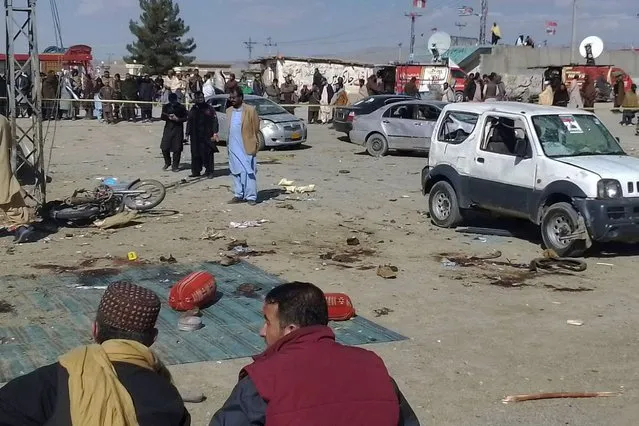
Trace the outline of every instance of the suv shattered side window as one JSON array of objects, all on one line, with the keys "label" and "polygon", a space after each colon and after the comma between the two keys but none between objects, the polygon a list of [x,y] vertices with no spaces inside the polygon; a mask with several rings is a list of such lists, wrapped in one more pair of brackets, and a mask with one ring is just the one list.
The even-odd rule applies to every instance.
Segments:
[{"label": "suv shattered side window", "polygon": [[479,115],[474,113],[454,111],[450,111],[446,115],[439,130],[438,137],[439,141],[455,144],[459,144],[466,140],[468,137],[474,130],[478,120]]}]

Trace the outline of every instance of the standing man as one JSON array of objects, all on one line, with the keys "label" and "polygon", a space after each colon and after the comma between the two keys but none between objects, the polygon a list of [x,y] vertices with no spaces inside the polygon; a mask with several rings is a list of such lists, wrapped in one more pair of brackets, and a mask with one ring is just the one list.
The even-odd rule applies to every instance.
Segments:
[{"label": "standing man", "polygon": [[417,98],[419,97],[419,90],[417,86],[417,79],[416,77],[412,77],[408,83],[404,86],[404,94],[408,96],[411,96]]},{"label": "standing man", "polygon": [[492,37],[491,44],[496,46],[501,38],[501,32],[499,27],[496,22],[494,22],[491,31],[491,35]]},{"label": "standing man", "polygon": [[[165,124],[160,148],[161,148],[165,163],[163,169],[166,170],[171,166],[173,172],[178,172],[184,140],[184,123],[188,118],[188,113],[186,109],[178,100],[178,96],[175,92],[168,95],[168,103],[163,106],[161,116],[161,120],[165,121]],[[173,157],[171,160],[171,153],[173,153]]]},{"label": "standing man", "polygon": [[132,75],[127,73],[124,80],[121,85],[121,88],[123,100],[128,101],[122,105],[122,119],[126,121],[135,121],[136,116],[135,107],[134,101],[136,101],[138,92],[137,84]]},{"label": "standing man", "polygon": [[451,103],[455,102],[455,94],[452,88],[450,87],[448,82],[443,83],[443,88],[442,101]]},{"label": "standing man", "polygon": [[254,107],[243,103],[243,94],[240,88],[236,86],[230,93],[229,100],[232,106],[226,110],[226,116],[229,121],[229,135],[228,148],[229,166],[233,181],[233,188],[234,196],[229,203],[233,204],[247,201],[249,205],[257,205],[256,159],[256,155],[260,147],[260,140],[258,136],[260,132],[260,120]]},{"label": "standing man", "polygon": [[195,92],[194,97],[195,103],[189,113],[187,122],[186,135],[190,139],[191,153],[191,163],[192,173],[189,177],[196,177],[200,176],[203,166],[205,176],[210,179],[214,177],[213,162],[214,152],[218,152],[215,143],[219,141],[218,135],[219,127],[218,120],[214,108],[209,104],[205,102],[204,94],[201,92]]},{"label": "standing man", "polygon": [[199,70],[200,69],[196,68],[192,76],[190,76],[188,83],[188,90],[191,100],[195,100],[195,93],[202,92],[204,83],[201,76],[199,74]]},{"label": "standing man", "polygon": [[230,94],[233,89],[238,86],[238,83],[236,79],[236,75],[234,73],[230,73],[229,78],[229,80],[225,83],[224,88],[224,90],[226,94]]},{"label": "standing man", "polygon": [[142,122],[152,122],[152,116],[153,102],[156,96],[155,85],[148,74],[145,74],[140,84],[139,89],[139,93],[140,107]]},{"label": "standing man", "polygon": [[265,425],[396,426],[418,426],[419,422],[380,358],[373,352],[360,348],[345,346],[336,342],[334,333],[328,325],[328,307],[323,291],[311,283],[293,282],[275,287],[266,296],[263,308],[265,322],[259,334],[265,339],[267,348],[263,353],[254,357],[254,362],[241,370],[238,382],[227,401],[210,422],[210,426],[242,425],[261,426]]},{"label": "standing man", "polygon": [[115,90],[111,87],[112,81],[111,79],[107,79],[103,86],[98,93],[100,98],[102,101],[102,110],[103,118],[107,124],[115,124],[113,113],[114,105],[113,101],[115,98]]},{"label": "standing man", "polygon": [[626,92],[625,91],[625,85],[623,79],[623,75],[619,74],[616,78],[613,89],[614,89],[614,93],[615,97],[614,102],[614,107],[617,108],[623,105]]},{"label": "standing man", "polygon": [[266,88],[266,93],[269,100],[276,103],[280,103],[280,99],[281,93],[280,88],[278,84],[279,83],[277,78],[274,78],[271,85]]},{"label": "standing man", "polygon": [[191,420],[178,391],[173,384],[170,373],[150,348],[157,338],[158,331],[155,326],[161,307],[160,299],[153,291],[127,282],[117,282],[109,285],[102,296],[92,328],[92,333],[95,343],[73,349],[60,357],[57,362],[43,367],[13,380],[0,389],[0,422],[4,425],[83,425],[190,426]]}]

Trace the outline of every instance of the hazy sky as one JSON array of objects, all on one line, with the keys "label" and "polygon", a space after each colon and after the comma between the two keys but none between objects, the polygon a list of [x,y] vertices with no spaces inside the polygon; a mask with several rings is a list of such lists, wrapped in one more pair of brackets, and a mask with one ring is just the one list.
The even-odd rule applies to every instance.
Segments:
[{"label": "hazy sky", "polygon": [[[198,45],[195,55],[204,60],[242,60],[247,58],[248,52],[243,43],[251,37],[258,42],[254,50],[254,57],[268,54],[268,48],[264,46],[268,37],[278,46],[270,48],[272,53],[300,55],[338,54],[376,46],[392,46],[402,42],[408,47],[410,25],[403,12],[412,11],[412,0],[176,0],[182,11],[182,17],[191,28],[190,35],[195,38]],[[62,26],[62,35],[65,45],[87,44],[93,47],[95,59],[117,58],[126,53],[125,45],[132,40],[128,25],[130,19],[139,19],[139,4],[137,0],[57,0]],[[562,45],[570,43],[571,31],[572,0],[489,0],[489,27],[495,20],[500,25],[504,41],[512,44],[519,33],[530,34],[538,43],[547,38],[549,44]],[[639,47],[639,0],[578,0],[578,36],[599,35],[609,48]],[[433,27],[456,35],[477,36],[479,17],[457,17],[457,9],[461,6],[469,6],[479,13],[481,0],[427,0],[426,9],[418,9],[423,15],[417,22],[417,49],[424,48]],[[38,0],[38,24],[40,50],[54,43],[50,1]],[[549,20],[558,21],[558,31],[556,36],[545,36],[545,22]],[[455,26],[456,22],[468,24],[460,30]]]}]

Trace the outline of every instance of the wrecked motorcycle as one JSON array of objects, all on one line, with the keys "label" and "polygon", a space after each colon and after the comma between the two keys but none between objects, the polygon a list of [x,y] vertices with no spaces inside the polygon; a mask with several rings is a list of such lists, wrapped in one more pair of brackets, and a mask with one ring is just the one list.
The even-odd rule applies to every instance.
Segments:
[{"label": "wrecked motorcycle", "polygon": [[102,178],[100,184],[94,189],[90,191],[84,189],[76,190],[72,196],[63,201],[56,201],[49,204],[46,209],[48,217],[56,221],[65,222],[69,224],[78,224],[87,223],[123,212],[126,208],[136,211],[147,211],[157,206],[165,199],[166,189],[163,184],[155,180],[144,180],[138,179],[129,183],[121,183],[115,178]]}]

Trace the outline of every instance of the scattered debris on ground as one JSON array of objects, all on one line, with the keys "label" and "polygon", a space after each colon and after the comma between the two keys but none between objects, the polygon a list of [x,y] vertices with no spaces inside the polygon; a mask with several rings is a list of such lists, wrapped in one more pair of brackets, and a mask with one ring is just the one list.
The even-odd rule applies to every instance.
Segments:
[{"label": "scattered debris on ground", "polygon": [[234,265],[240,262],[240,260],[238,256],[223,255],[222,258],[219,263],[223,266],[229,266]]},{"label": "scattered debris on ground", "polygon": [[169,256],[170,257],[160,256],[159,260],[163,263],[167,263],[172,264],[177,263],[177,261],[171,253]]},{"label": "scattered debris on ground", "polygon": [[567,324],[569,325],[576,326],[581,326],[585,323],[583,321],[579,320],[567,320]]},{"label": "scattered debris on ground", "polygon": [[207,226],[203,232],[202,233],[200,239],[203,240],[207,240],[214,241],[220,239],[225,238],[224,234],[219,231],[218,231]]},{"label": "scattered debris on ground", "polygon": [[377,275],[385,279],[393,279],[397,277],[397,274],[399,270],[397,267],[389,264],[385,265],[382,265],[378,266],[377,271]]},{"label": "scattered debris on ground", "polygon": [[229,228],[238,229],[244,229],[248,228],[259,227],[263,224],[269,222],[269,221],[265,219],[261,219],[261,220],[252,221],[234,222],[230,222],[229,224]]},{"label": "scattered debris on ground", "polygon": [[390,313],[395,312],[391,309],[386,307],[381,307],[383,308],[376,309],[372,312],[374,312],[376,317],[379,317],[388,315]]},{"label": "scattered debris on ground", "polygon": [[619,396],[620,392],[557,392],[555,393],[547,393],[525,394],[507,396],[501,400],[503,403],[518,402],[547,399],[566,398],[584,398],[607,397]]},{"label": "scattered debris on ground", "polygon": [[249,283],[244,283],[239,285],[233,293],[236,296],[261,299],[262,298],[257,292],[263,289],[257,285]]},{"label": "scattered debris on ground", "polygon": [[356,246],[360,244],[360,242],[358,238],[354,237],[349,237],[351,238],[347,238],[347,245],[352,246]]},{"label": "scattered debris on ground", "polygon": [[14,311],[15,307],[6,301],[0,299],[0,313],[13,313]]},{"label": "scattered debris on ground", "polygon": [[[488,284],[505,288],[521,288],[530,285],[525,282],[533,278],[548,274],[572,276],[574,272],[581,272],[587,269],[587,264],[583,260],[558,257],[553,251],[545,250],[542,257],[533,259],[530,263],[517,263],[508,259],[504,261],[496,260],[502,256],[501,251],[495,250],[483,255],[468,255],[457,253],[439,253],[436,258],[444,268],[449,269],[472,267],[479,268],[487,272],[479,276],[488,280]],[[556,287],[549,284],[544,287],[559,291],[573,292],[586,291],[593,291],[593,289],[582,287],[575,288],[567,287]]]},{"label": "scattered debris on ground", "polygon": [[236,248],[237,247],[248,247],[248,245],[247,240],[243,239],[241,240],[234,240],[229,243],[228,242],[227,248],[228,250],[232,250]]},{"label": "scattered debris on ground", "polygon": [[361,261],[361,256],[370,256],[376,253],[371,249],[357,248],[355,249],[347,249],[341,253],[337,253],[333,251],[329,251],[320,255],[320,259],[325,260],[331,260],[335,262],[344,263],[355,263]]},{"label": "scattered debris on ground", "polygon": [[278,186],[282,187],[287,194],[298,193],[304,193],[315,192],[315,185],[313,184],[302,186],[298,186],[294,185],[295,181],[289,180],[284,178],[279,181]]}]

